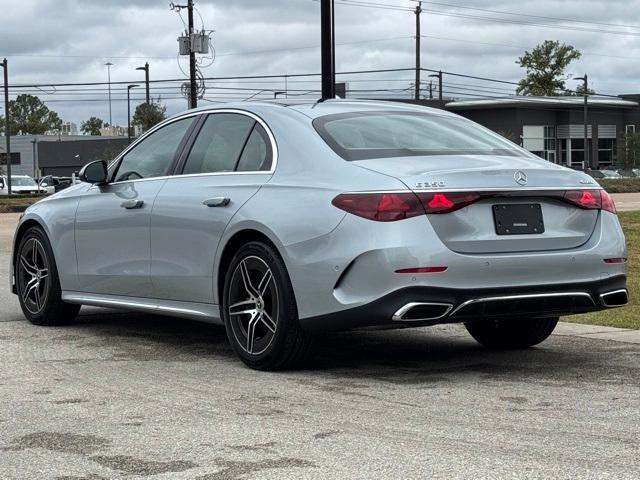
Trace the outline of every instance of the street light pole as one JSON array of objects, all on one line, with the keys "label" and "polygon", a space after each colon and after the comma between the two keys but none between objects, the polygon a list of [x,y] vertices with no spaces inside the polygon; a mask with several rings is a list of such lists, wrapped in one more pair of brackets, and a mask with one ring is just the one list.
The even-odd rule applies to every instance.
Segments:
[{"label": "street light pole", "polygon": [[591,165],[588,144],[588,76],[586,73],[583,77],[575,78],[576,81],[583,81],[584,89],[584,165],[590,168],[595,168],[595,166]]},{"label": "street light pole", "polygon": [[436,74],[432,74],[428,77],[438,78],[439,86],[439,102],[442,103],[443,99],[443,76],[442,71],[440,71]]},{"label": "street light pole", "polygon": [[137,67],[136,70],[141,70],[145,71],[145,76],[146,96],[146,103],[150,105],[150,91],[149,70],[149,65],[147,61],[143,67]]},{"label": "street light pole", "polygon": [[422,12],[422,3],[423,2],[419,1],[416,7],[414,12],[416,16],[416,49],[415,53],[416,57],[415,64],[415,100],[420,100],[421,64],[421,31],[420,16]]},{"label": "street light pole", "polygon": [[11,160],[10,137],[10,122],[9,99],[8,70],[8,63],[6,57],[1,64],[4,70],[4,89],[5,111],[5,129],[7,174],[7,185],[8,195],[11,195],[12,191],[11,170]]},{"label": "street light pole", "polygon": [[114,65],[110,62],[108,62],[103,65],[107,66],[108,72],[108,91],[109,113],[109,126],[112,127],[112,110],[111,91],[111,87],[110,68]]},{"label": "street light pole", "polygon": [[138,84],[127,85],[127,126],[128,142],[130,145],[131,141],[131,131],[130,120],[131,116],[130,109],[130,93],[131,89],[132,89],[139,86]]}]

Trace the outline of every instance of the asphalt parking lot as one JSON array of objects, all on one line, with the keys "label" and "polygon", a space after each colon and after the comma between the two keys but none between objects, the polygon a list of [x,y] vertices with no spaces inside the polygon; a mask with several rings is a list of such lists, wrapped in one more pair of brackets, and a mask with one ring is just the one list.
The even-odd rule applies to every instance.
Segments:
[{"label": "asphalt parking lot", "polygon": [[556,334],[540,347],[519,352],[487,352],[474,343],[460,326],[412,330],[335,334],[323,339],[317,359],[304,371],[269,373],[250,371],[235,359],[222,328],[175,319],[84,308],[77,324],[62,328],[41,328],[29,325],[20,314],[17,300],[7,289],[9,246],[16,216],[0,214],[0,479],[224,479],[519,478],[594,478],[637,479],[640,475],[640,344]]}]

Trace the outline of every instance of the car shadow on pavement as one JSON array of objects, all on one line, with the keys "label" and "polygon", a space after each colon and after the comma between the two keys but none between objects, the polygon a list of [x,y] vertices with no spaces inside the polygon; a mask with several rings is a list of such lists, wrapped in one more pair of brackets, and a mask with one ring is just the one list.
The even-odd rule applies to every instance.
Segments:
[{"label": "car shadow on pavement", "polygon": [[[425,383],[471,374],[487,377],[500,377],[518,375],[545,380],[598,378],[604,367],[603,357],[622,352],[619,347],[612,353],[607,343],[569,337],[552,337],[540,346],[520,351],[488,351],[472,340],[461,326],[447,326],[412,329],[331,333],[318,338],[312,358],[300,370],[283,372],[278,375],[294,375],[304,373],[305,377],[317,375],[356,380],[366,378],[395,383]],[[83,347],[117,347],[115,360],[213,361],[220,359],[235,362],[238,368],[245,368],[236,357],[228,342],[224,328],[220,326],[154,315],[96,310],[87,313],[83,312],[78,321],[72,328],[84,338]]]}]

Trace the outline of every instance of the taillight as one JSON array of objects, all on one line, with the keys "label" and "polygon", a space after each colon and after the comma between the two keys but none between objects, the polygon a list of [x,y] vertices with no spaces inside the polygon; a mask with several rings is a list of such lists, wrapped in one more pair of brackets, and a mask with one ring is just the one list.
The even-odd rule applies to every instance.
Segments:
[{"label": "taillight", "polygon": [[472,192],[425,192],[416,194],[422,203],[427,214],[443,214],[452,212],[463,208],[475,202],[480,199],[480,194]]},{"label": "taillight", "polygon": [[564,193],[564,200],[583,209],[600,209],[615,213],[616,213],[616,208],[613,200],[609,193],[604,190],[571,190]]},{"label": "taillight", "polygon": [[358,193],[340,194],[332,200],[332,204],[338,208],[355,215],[372,220],[386,222],[400,220],[417,216],[425,213],[423,208],[415,194],[410,192],[404,193],[393,193]]},{"label": "taillight", "polygon": [[601,199],[602,209],[610,212],[615,214],[617,211],[614,200],[610,194],[604,190],[601,190]]}]

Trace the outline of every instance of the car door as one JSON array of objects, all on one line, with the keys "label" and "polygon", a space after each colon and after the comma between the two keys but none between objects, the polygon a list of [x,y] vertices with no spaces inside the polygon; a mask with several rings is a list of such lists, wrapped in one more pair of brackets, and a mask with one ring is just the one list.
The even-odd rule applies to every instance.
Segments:
[{"label": "car door", "polygon": [[191,116],[168,123],[155,130],[127,151],[110,169],[110,183],[100,186],[94,185],[84,194],[79,203],[76,215],[75,232],[79,285],[83,292],[140,297],[151,297],[150,268],[150,252],[149,229],[152,207],[157,194],[176,164],[195,117]]},{"label": "car door", "polygon": [[155,203],[151,221],[151,276],[156,298],[205,303],[213,303],[214,282],[213,275],[215,253],[221,237],[231,219],[244,203],[256,193],[272,174],[275,165],[277,152],[273,137],[265,123],[251,113],[236,111],[221,111],[207,116],[190,148],[184,152],[179,169],[180,174],[172,177],[162,186]]}]

